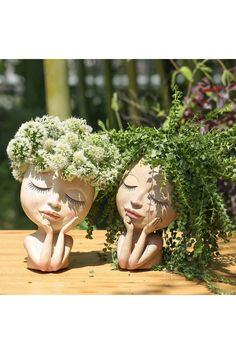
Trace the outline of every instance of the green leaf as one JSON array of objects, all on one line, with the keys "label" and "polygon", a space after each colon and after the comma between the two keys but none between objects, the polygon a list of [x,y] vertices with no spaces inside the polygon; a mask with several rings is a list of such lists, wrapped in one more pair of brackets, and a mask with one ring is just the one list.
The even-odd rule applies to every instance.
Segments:
[{"label": "green leaf", "polygon": [[195,257],[202,253],[203,245],[201,242],[197,241],[194,247],[194,255]]},{"label": "green leaf", "polygon": [[105,130],[110,130],[110,122],[108,118],[106,120],[105,126],[108,128]]},{"label": "green leaf", "polygon": [[172,75],[171,80],[171,84],[172,90],[174,88],[175,84],[176,76],[178,72],[178,71],[175,70]]},{"label": "green leaf", "polygon": [[204,65],[204,66],[199,67],[200,71],[202,71],[202,73],[211,81],[212,79],[212,75],[211,77],[212,70],[211,68]]},{"label": "green leaf", "polygon": [[116,113],[119,109],[119,107],[118,96],[116,92],[114,93],[113,94],[111,106],[111,107]]},{"label": "green leaf", "polygon": [[225,69],[223,72],[222,77],[221,75],[221,80],[223,84],[223,85],[227,85],[228,84],[232,81],[235,81],[235,77],[234,76],[229,70]]},{"label": "green leaf", "polygon": [[206,71],[204,72],[212,73],[212,69],[211,68],[206,66],[205,64],[204,66],[200,67],[200,69]]},{"label": "green leaf", "polygon": [[87,230],[88,224],[86,221],[87,220],[83,220],[78,226],[79,229],[82,230]]},{"label": "green leaf", "polygon": [[193,77],[192,72],[189,67],[185,66],[182,66],[179,70],[179,71],[187,80],[192,81],[193,81]]},{"label": "green leaf", "polygon": [[107,130],[104,123],[100,120],[98,120],[97,123],[100,128],[104,131],[108,131]]},{"label": "green leaf", "polygon": [[168,115],[167,117],[162,125],[162,129],[165,131],[167,131],[169,128],[170,121],[170,117]]},{"label": "green leaf", "polygon": [[226,70],[224,70],[222,76],[221,75],[221,80],[224,86],[225,84],[226,86],[226,77],[227,73],[226,75]]},{"label": "green leaf", "polygon": [[157,113],[161,112],[160,111],[160,104],[158,101],[155,106],[152,106],[152,109]]},{"label": "green leaf", "polygon": [[231,112],[233,110],[234,106],[233,102],[230,102],[224,105],[224,106],[220,108],[216,108],[205,115],[205,120],[215,119],[219,116],[225,113]]},{"label": "green leaf", "polygon": [[166,112],[163,110],[161,110],[160,103],[156,103],[156,106],[153,106],[152,108],[155,113],[156,113],[157,117],[164,117],[166,116]]},{"label": "green leaf", "polygon": [[206,94],[205,92],[206,96],[210,97],[214,95],[213,92],[206,92]]},{"label": "green leaf", "polygon": [[159,111],[159,113],[157,115],[157,117],[161,118],[159,117],[165,117],[166,116],[166,112],[163,110]]}]

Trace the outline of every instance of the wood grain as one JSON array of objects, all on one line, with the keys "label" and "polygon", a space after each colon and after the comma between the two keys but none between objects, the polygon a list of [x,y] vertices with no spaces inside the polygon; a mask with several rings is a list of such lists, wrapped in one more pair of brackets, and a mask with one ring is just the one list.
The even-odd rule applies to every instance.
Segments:
[{"label": "wood grain", "polygon": [[[137,294],[141,295],[152,294],[158,294],[162,295],[173,294],[212,294],[205,285],[197,281],[188,281],[184,277],[170,273],[155,271],[139,271],[133,272],[127,271],[113,270],[109,258],[106,262],[98,256],[98,252],[102,250],[103,246],[105,231],[101,230],[95,231],[93,240],[87,240],[85,237],[85,231],[77,230],[70,232],[74,239],[74,243],[70,259],[70,266],[67,270],[54,273],[44,273],[27,269],[26,260],[26,253],[23,246],[23,238],[32,231],[26,230],[2,230],[0,233],[0,294],[88,294]],[[221,254],[213,265],[214,269],[221,274],[232,277],[236,280],[236,234],[229,243],[220,245]],[[236,286],[221,284],[217,284],[223,290],[236,292]]]}]

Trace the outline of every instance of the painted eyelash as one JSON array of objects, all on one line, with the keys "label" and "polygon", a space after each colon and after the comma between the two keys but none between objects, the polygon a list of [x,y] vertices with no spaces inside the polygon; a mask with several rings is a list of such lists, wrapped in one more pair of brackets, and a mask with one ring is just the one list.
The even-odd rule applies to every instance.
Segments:
[{"label": "painted eyelash", "polygon": [[72,203],[76,205],[83,206],[85,205],[85,201],[79,201],[75,200],[67,195],[66,196],[67,200]]},{"label": "painted eyelash", "polygon": [[45,188],[39,187],[35,185],[34,185],[32,181],[30,181],[29,184],[29,188],[33,190],[38,192],[45,193],[51,189],[52,188]]},{"label": "painted eyelash", "polygon": [[[34,185],[32,181],[30,181],[29,184],[29,188],[38,192],[45,193],[51,189],[52,188],[42,188],[35,185]],[[66,196],[67,200],[72,203],[76,205],[83,206],[85,205],[85,202],[83,201],[77,201],[67,195]]]},{"label": "painted eyelash", "polygon": [[136,186],[132,186],[126,185],[123,181],[123,187],[128,190],[130,190],[128,191],[132,190],[136,188]]}]

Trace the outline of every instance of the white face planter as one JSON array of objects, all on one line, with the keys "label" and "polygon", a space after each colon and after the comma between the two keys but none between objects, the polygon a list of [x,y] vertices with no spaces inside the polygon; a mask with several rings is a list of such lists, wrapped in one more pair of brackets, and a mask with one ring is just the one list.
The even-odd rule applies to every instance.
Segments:
[{"label": "white face planter", "polygon": [[30,166],[27,170],[22,181],[21,192],[21,201],[22,207],[28,217],[38,226],[38,230],[33,234],[26,236],[24,244],[28,255],[28,268],[44,271],[56,271],[68,267],[69,263],[69,256],[73,243],[73,239],[66,233],[82,221],[87,215],[92,205],[96,189],[78,178],[71,181],[63,181],[57,172],[37,173],[34,167]]},{"label": "white face planter", "polygon": [[161,173],[160,167],[153,169],[148,165],[145,165],[141,162],[137,162],[131,166],[129,170],[125,174],[122,182],[118,190],[116,198],[118,211],[122,218],[124,218],[126,214],[131,219],[135,229],[139,230],[156,218],[159,217],[158,229],[167,227],[175,218],[176,214],[171,203],[171,193],[172,189],[169,183],[161,187],[163,180]]},{"label": "white face planter", "polygon": [[38,227],[36,232],[27,236],[24,243],[28,256],[28,268],[44,271],[56,271],[67,267],[69,263],[68,259],[73,242],[72,238],[66,234],[71,229],[86,217],[92,205],[95,195],[95,190],[106,193],[108,187],[113,183],[117,176],[116,164],[119,160],[120,156],[118,149],[111,143],[107,134],[92,133],[92,129],[84,119],[70,118],[62,121],[57,117],[42,116],[22,124],[16,133],[14,138],[8,143],[7,152],[11,163],[12,173],[16,180],[22,182],[21,193],[21,203],[26,214]]},{"label": "white face planter", "polygon": [[119,213],[123,220],[127,230],[126,235],[121,235],[118,242],[118,260],[121,268],[130,269],[149,269],[153,265],[161,262],[162,239],[158,236],[154,234],[155,231],[166,227],[176,218],[176,213],[171,202],[171,186],[168,182],[163,185],[163,178],[160,167],[152,169],[149,165],[144,165],[141,160],[130,166],[129,170],[125,173],[121,184],[118,190],[116,198],[117,208]]}]

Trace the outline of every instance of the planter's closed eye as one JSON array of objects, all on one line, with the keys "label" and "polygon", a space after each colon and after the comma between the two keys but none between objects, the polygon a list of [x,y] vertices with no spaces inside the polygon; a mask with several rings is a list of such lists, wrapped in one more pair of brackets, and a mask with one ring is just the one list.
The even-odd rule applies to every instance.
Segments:
[{"label": "planter's closed eye", "polygon": [[76,200],[72,198],[68,195],[66,194],[65,196],[69,203],[71,203],[75,205],[76,206],[83,206],[85,205],[85,201],[77,200]]},{"label": "planter's closed eye", "polygon": [[127,183],[123,182],[122,184],[124,188],[126,188],[128,190],[133,190],[138,186],[132,185],[128,185]]},{"label": "planter's closed eye", "polygon": [[[51,188],[52,187],[40,187],[36,185],[31,181],[29,183],[29,188],[37,192],[44,193],[48,192]],[[67,194],[65,194],[65,197],[67,201],[75,206],[83,206],[85,205],[85,201],[82,200],[78,200],[74,199]]]},{"label": "planter's closed eye", "polygon": [[47,188],[49,187],[40,187],[36,185],[31,181],[29,183],[29,188],[33,190],[38,192],[45,193],[51,189],[51,187]]}]

